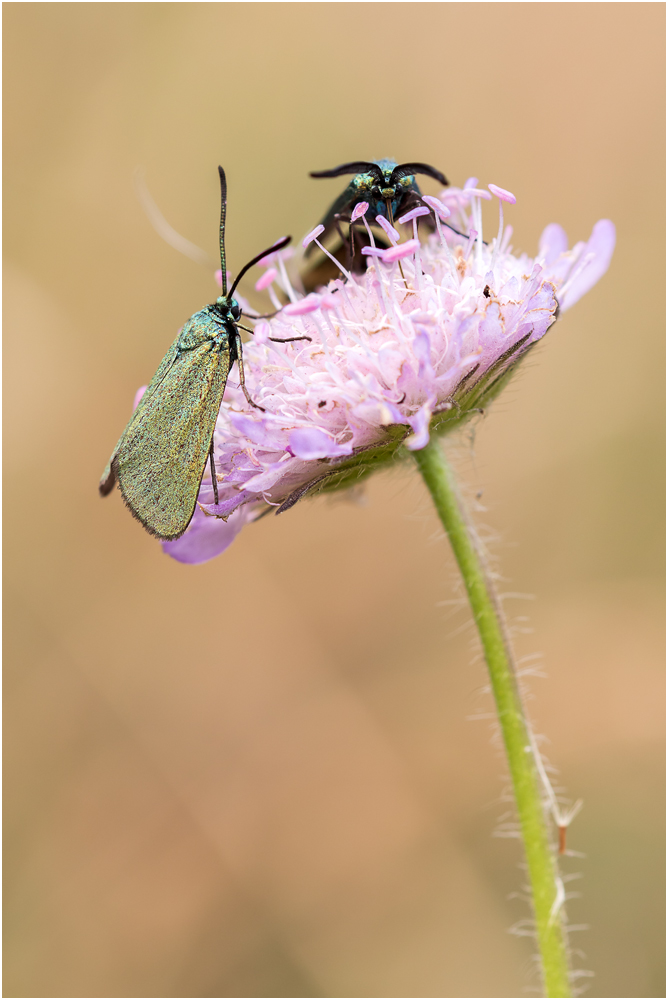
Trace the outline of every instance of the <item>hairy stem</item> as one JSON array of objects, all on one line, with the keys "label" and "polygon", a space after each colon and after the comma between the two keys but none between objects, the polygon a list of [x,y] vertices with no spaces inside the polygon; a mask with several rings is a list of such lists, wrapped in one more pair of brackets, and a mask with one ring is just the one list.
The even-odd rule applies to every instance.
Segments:
[{"label": "hairy stem", "polygon": [[561,912],[563,888],[558,872],[543,802],[540,774],[534,756],[537,752],[524,711],[509,641],[499,600],[474,530],[468,519],[451,469],[437,438],[433,436],[428,445],[413,454],[451,544],[463,578],[484,652],[507,756],[528,870],[535,924],[535,931],[541,962],[546,997],[571,997],[567,948]]}]

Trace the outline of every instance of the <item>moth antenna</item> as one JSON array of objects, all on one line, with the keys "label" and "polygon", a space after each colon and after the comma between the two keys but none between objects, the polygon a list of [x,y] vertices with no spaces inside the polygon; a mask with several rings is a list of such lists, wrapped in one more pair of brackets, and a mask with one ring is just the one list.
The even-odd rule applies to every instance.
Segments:
[{"label": "moth antenna", "polygon": [[444,174],[435,168],[427,164],[421,163],[406,163],[398,165],[393,169],[391,177],[392,185],[402,177],[415,174],[420,174],[429,176],[438,181],[445,186],[450,186]]},{"label": "moth antenna", "polygon": [[221,264],[222,292],[222,297],[227,298],[227,280],[226,263],[225,240],[226,207],[227,203],[227,186],[225,173],[223,167],[219,165],[218,169],[219,173],[221,193],[221,212],[219,232],[219,240]]},{"label": "moth antenna", "polygon": [[374,172],[382,181],[382,172],[376,163],[371,162],[361,161],[355,161],[338,166],[329,170],[312,172],[308,175],[313,178],[330,178],[340,176],[346,174],[356,174]]},{"label": "moth antenna", "polygon": [[256,320],[273,318],[277,315],[282,311],[282,307],[266,314],[258,314],[246,313],[251,319]]},{"label": "moth antenna", "polygon": [[291,236],[287,236],[262,252],[250,260],[240,271],[235,280],[229,293],[224,293],[226,298],[231,298],[241,279],[249,269],[269,254],[281,250],[291,242]]}]

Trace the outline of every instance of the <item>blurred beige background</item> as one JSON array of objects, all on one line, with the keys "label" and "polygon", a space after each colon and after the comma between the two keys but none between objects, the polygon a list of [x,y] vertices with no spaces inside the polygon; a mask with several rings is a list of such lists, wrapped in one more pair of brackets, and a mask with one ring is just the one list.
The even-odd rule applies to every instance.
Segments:
[{"label": "blurred beige background", "polygon": [[427,497],[410,466],[372,481],[363,504],[319,499],[246,529],[225,556],[195,569],[170,561],[113,496],[99,501],[97,479],[128,416],[136,388],[148,380],[181,323],[216,293],[211,274],[160,242],[133,191],[133,170],[142,165],[153,196],[174,228],[215,256],[218,212],[217,163],[225,164],[229,180],[228,243],[232,270],[285,231],[301,238],[338,192],[338,181],[310,181],[306,173],[352,159],[384,156],[433,162],[457,185],[472,174],[515,191],[514,244],[534,254],[543,225],[559,220],[574,243],[602,216],[617,222],[619,243],[609,274],[552,330],[541,349],[475,432],[451,444],[472,494],[482,490],[480,523],[489,527],[507,590],[536,597],[508,600],[520,654],[548,674],[531,681],[531,712],[563,787],[586,806],[570,831],[569,888],[583,894],[568,905],[579,969],[594,970],[589,996],[663,997],[662,680],[664,4],[306,3],[5,3],[5,598],[6,996],[367,997],[521,996],[532,985],[530,940],[507,932],[526,916],[518,842],[493,837],[504,811],[505,769],[488,718],[491,707],[467,612],[456,606],[456,572]]}]

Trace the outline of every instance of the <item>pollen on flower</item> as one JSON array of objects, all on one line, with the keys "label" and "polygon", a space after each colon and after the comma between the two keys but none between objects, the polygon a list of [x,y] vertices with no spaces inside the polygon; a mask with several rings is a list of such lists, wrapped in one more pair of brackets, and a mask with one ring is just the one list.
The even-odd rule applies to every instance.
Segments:
[{"label": "pollen on flower", "polygon": [[[412,238],[405,239],[380,215],[376,221],[392,244],[388,249],[377,248],[362,204],[355,212],[367,227],[371,245],[360,250],[368,264],[364,274],[351,274],[336,260],[342,276],[307,296],[287,274],[285,250],[264,261],[270,267],[255,287],[266,288],[276,308],[281,305],[273,288],[274,281],[290,303],[274,317],[256,324],[254,338],[243,347],[247,391],[260,408],[249,408],[233,368],[214,432],[214,452],[220,502],[215,506],[210,474],[205,472],[195,516],[187,532],[176,541],[163,543],[166,552],[183,562],[202,562],[224,550],[244,525],[273,507],[280,514],[310,492],[347,487],[407,449],[423,449],[432,434],[446,433],[483,408],[500,390],[518,361],[544,336],[560,311],[571,307],[607,270],[615,244],[615,227],[607,220],[598,221],[588,242],[577,244],[570,250],[562,227],[549,224],[542,234],[537,258],[510,252],[511,227],[503,224],[503,209],[516,201],[509,191],[492,184],[484,191],[473,177],[461,189],[447,187],[438,198],[422,196],[424,206],[411,210],[397,222],[412,224]],[[483,233],[482,202],[493,195],[499,200],[499,232],[486,243]],[[417,231],[418,219],[432,212],[436,232]],[[320,225],[303,242],[318,241]]]}]

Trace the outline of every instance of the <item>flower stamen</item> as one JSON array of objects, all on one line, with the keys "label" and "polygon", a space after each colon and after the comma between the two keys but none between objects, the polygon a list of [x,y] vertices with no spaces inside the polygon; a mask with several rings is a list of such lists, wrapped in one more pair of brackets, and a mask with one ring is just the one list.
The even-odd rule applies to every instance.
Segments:
[{"label": "flower stamen", "polygon": [[301,243],[304,248],[314,241],[319,248],[336,266],[342,273],[347,280],[352,281],[352,276],[348,270],[329,252],[317,238],[325,229],[324,225],[320,224],[305,237]]}]

